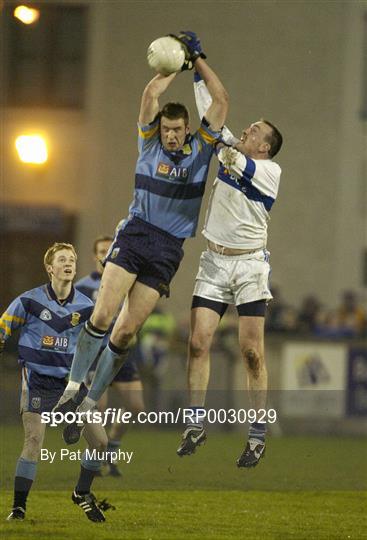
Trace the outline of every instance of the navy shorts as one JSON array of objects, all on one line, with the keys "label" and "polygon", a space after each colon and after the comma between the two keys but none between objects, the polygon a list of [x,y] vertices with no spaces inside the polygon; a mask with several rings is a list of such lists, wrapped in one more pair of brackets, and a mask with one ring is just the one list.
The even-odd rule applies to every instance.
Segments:
[{"label": "navy shorts", "polygon": [[[135,360],[137,354],[135,350],[136,346],[130,350],[128,357],[114,378],[110,385],[111,385],[115,382],[131,382],[135,381],[140,380],[140,376]],[[90,385],[93,379],[96,368],[98,363],[99,357],[99,355],[96,359],[93,363],[86,379],[87,384]],[[102,349],[99,354],[100,355],[102,353],[103,349]]]},{"label": "navy shorts", "polygon": [[[50,412],[57,403],[63,393],[67,383],[67,379],[63,378],[58,378],[46,375],[41,375],[36,372],[29,369],[30,368],[22,367],[22,384],[20,408],[20,413],[29,412],[41,414],[43,412]],[[79,405],[88,392],[87,387],[82,383],[77,399]]]},{"label": "navy shorts", "polygon": [[184,239],[180,239],[157,227],[134,216],[118,233],[110,249],[105,262],[111,262],[123,268],[130,273],[137,274],[137,281],[142,283],[158,291],[160,295],[169,297],[169,285],[177,271],[184,254],[182,247]]},{"label": "navy shorts", "polygon": [[140,376],[138,372],[137,368],[134,362],[127,360],[122,366],[121,368],[114,378],[111,384],[115,382],[131,382],[140,380]]}]

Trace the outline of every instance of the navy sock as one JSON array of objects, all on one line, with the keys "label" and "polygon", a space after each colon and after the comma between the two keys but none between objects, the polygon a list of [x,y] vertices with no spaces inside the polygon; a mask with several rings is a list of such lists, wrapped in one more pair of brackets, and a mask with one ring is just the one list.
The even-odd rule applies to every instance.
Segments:
[{"label": "navy sock", "polygon": [[14,493],[13,508],[20,507],[26,510],[26,503],[29,492],[31,488],[36,475],[37,462],[27,460],[21,457],[18,460],[16,468],[14,484]]},{"label": "navy sock", "polygon": [[265,442],[265,438],[267,426],[266,423],[251,423],[249,429],[248,434],[248,438],[251,439],[256,439]]},{"label": "navy sock", "polygon": [[31,488],[34,481],[21,477],[15,477],[14,487],[14,491],[13,508],[20,507],[26,510],[26,502]]},{"label": "navy sock", "polygon": [[85,468],[81,465],[81,469],[80,474],[78,481],[78,482],[75,488],[75,492],[80,495],[84,495],[90,492],[90,489],[96,473],[97,471],[90,470]]},{"label": "navy sock", "polygon": [[75,488],[75,492],[80,495],[84,495],[90,492],[91,485],[97,472],[101,469],[101,462],[98,460],[93,460],[88,458],[86,452],[84,452],[81,462],[81,469],[79,478],[77,484]]},{"label": "navy sock", "polygon": [[205,412],[205,407],[203,406],[192,406],[188,408],[190,409],[188,410],[192,412],[187,418],[186,427],[191,428],[189,427],[203,428],[204,421],[204,417],[203,413]]}]

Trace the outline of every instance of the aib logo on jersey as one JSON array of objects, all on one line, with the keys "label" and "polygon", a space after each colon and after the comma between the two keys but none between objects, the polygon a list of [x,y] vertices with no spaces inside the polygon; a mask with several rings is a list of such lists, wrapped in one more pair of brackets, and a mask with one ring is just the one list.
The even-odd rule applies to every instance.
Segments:
[{"label": "aib logo on jersey", "polygon": [[175,180],[186,180],[188,173],[188,169],[185,167],[172,166],[163,162],[159,162],[156,173],[158,177],[159,176],[170,179]]},{"label": "aib logo on jersey", "polygon": [[47,335],[42,337],[42,348],[50,350],[66,352],[68,348],[69,340],[69,338],[68,337],[60,336],[47,336]]}]

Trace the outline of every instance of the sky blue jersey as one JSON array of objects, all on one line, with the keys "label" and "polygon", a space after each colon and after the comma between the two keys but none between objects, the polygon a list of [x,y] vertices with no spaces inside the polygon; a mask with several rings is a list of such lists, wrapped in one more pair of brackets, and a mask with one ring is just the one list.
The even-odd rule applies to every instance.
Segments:
[{"label": "sky blue jersey", "polygon": [[161,145],[159,126],[159,119],[146,126],[139,126],[139,155],[136,168],[134,198],[129,209],[129,217],[136,216],[151,224],[160,228],[179,238],[191,237],[195,235],[210,162],[214,149],[214,145],[220,137],[220,132],[215,132],[211,130],[204,117],[198,130],[194,135],[189,135],[182,149],[176,152],[169,152]]},{"label": "sky blue jersey", "polygon": [[[96,271],[94,271],[79,280],[74,284],[75,288],[90,298],[93,302],[95,304],[97,298],[98,292],[101,282],[102,275]],[[115,321],[115,318],[111,325],[109,330],[105,336],[102,341],[101,347],[103,348],[108,345],[110,335]]]},{"label": "sky blue jersey", "polygon": [[77,289],[84,294],[89,298],[95,303],[100,285],[102,276],[98,271],[94,271],[77,281],[74,285],[76,289]]},{"label": "sky blue jersey", "polygon": [[[96,271],[94,271],[79,280],[74,284],[75,288],[92,300],[95,305],[99,289],[101,282],[102,276],[103,275]],[[109,341],[110,335],[112,331],[114,323],[117,317],[114,318],[108,331],[102,341],[101,348],[106,347]]]},{"label": "sky blue jersey", "polygon": [[94,305],[92,301],[79,291],[72,287],[69,297],[61,305],[58,300],[50,284],[46,284],[24,293],[16,298],[10,305],[0,319],[0,339],[5,340],[9,338],[13,330],[20,328],[20,334],[18,345],[19,362],[26,367],[40,374],[63,378],[69,373],[78,336],[84,322],[89,318],[92,313]]}]

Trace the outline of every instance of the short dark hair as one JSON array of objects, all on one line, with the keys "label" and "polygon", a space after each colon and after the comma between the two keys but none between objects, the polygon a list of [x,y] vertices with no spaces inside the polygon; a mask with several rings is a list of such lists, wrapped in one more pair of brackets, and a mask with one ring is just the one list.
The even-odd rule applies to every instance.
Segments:
[{"label": "short dark hair", "polygon": [[279,152],[282,146],[283,140],[283,138],[280,132],[275,125],[274,125],[270,122],[268,120],[262,119],[261,121],[265,123],[267,125],[272,129],[272,133],[271,134],[267,136],[267,142],[270,144],[269,157],[272,158]]},{"label": "short dark hair", "polygon": [[183,118],[186,126],[189,122],[189,114],[187,108],[183,104],[175,102],[170,102],[165,105],[159,113],[159,120],[163,116],[169,119],[174,119]]},{"label": "short dark hair", "polygon": [[96,254],[97,252],[97,247],[100,242],[108,241],[112,242],[113,241],[113,237],[110,235],[100,235],[102,236],[98,236],[94,241],[93,246],[93,253]]}]

